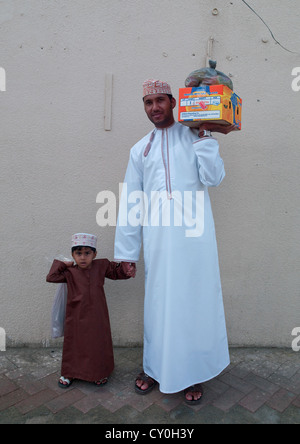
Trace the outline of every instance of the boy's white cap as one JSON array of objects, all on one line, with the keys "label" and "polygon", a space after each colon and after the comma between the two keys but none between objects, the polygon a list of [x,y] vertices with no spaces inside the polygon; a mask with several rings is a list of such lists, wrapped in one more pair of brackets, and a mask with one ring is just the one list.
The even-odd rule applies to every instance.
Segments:
[{"label": "boy's white cap", "polygon": [[86,233],[77,233],[72,236],[72,247],[79,246],[91,247],[96,249],[97,247],[97,238],[95,235]]}]

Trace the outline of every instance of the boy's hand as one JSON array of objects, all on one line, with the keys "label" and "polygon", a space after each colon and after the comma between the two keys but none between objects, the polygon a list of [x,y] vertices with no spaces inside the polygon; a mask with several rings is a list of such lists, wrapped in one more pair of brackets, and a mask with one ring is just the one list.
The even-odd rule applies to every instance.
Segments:
[{"label": "boy's hand", "polygon": [[73,262],[69,261],[64,261],[64,264],[68,267],[69,267],[73,266]]},{"label": "boy's hand", "polygon": [[135,263],[125,262],[121,262],[121,266],[123,270],[123,271],[126,275],[128,277],[134,278],[136,275],[136,265]]}]

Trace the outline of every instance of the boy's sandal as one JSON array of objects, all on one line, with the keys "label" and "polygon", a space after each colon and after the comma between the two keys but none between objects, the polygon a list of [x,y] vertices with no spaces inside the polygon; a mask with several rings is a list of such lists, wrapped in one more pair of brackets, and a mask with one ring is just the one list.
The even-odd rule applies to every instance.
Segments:
[{"label": "boy's sandal", "polygon": [[[157,383],[154,379],[149,376],[144,372],[142,372],[136,377],[135,384],[135,390],[137,394],[143,395],[147,394],[153,390]],[[143,382],[148,384],[148,388],[144,390],[137,386],[136,382],[139,380],[142,380]]]},{"label": "boy's sandal", "polygon": [[[190,405],[196,405],[200,403],[202,399],[204,392],[204,390],[202,384],[196,384],[184,390],[185,402]],[[189,400],[186,398],[187,393],[194,393],[197,392],[201,392],[201,396],[199,399],[195,399]]]},{"label": "boy's sandal", "polygon": [[94,384],[97,386],[101,386],[105,385],[108,381],[108,378],[104,378],[102,379],[94,382]]},{"label": "boy's sandal", "polygon": [[61,376],[58,382],[58,386],[61,388],[66,389],[70,387],[74,380],[73,379],[69,379],[62,376]]}]

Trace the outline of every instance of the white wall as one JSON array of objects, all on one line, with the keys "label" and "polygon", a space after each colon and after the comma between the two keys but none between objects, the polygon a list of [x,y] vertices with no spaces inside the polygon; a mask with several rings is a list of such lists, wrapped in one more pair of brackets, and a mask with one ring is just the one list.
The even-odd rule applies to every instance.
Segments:
[{"label": "white wall", "polygon": [[[5,329],[9,345],[50,343],[50,313],[56,286],[45,281],[52,259],[60,254],[69,255],[71,234],[78,231],[93,232],[99,236],[99,256],[113,258],[114,227],[100,228],[96,222],[96,195],[104,189],[118,193],[118,185],[123,179],[131,146],[152,128],[141,106],[142,82],[148,77],[157,77],[170,82],[175,96],[190,71],[205,66],[208,39],[214,37],[212,57],[217,60],[219,69],[232,75],[235,90],[243,99],[243,128],[241,132],[219,137],[227,175],[221,186],[211,192],[216,225],[229,338],[232,345],[291,346],[293,328],[300,326],[299,285],[299,103],[300,93],[292,90],[292,69],[300,65],[300,56],[286,51],[275,43],[266,27],[241,0],[190,0],[186,1],[172,0],[1,0],[0,5],[0,65],[6,72],[6,91],[0,91],[1,159],[1,260],[0,327]],[[106,288],[115,345],[141,344],[143,329],[143,261],[140,261],[137,279],[126,282],[107,282]],[[294,52],[300,48],[300,4],[295,0],[288,2],[251,0],[251,5],[266,21],[279,41]],[[113,73],[112,131],[104,131],[105,73]],[[212,15],[212,8],[218,8],[219,15]]]}]

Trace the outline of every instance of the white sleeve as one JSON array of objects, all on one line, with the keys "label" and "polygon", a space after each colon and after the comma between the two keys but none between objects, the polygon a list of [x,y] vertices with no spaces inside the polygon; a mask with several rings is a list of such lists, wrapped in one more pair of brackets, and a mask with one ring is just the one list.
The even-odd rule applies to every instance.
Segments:
[{"label": "white sleeve", "polygon": [[223,160],[220,156],[219,151],[219,144],[217,140],[209,137],[210,138],[204,138],[197,140],[193,143],[194,150],[198,160],[199,176],[201,183],[206,186],[217,186],[221,183],[225,176],[225,172]]},{"label": "white sleeve", "polygon": [[123,186],[119,208],[119,212],[115,236],[115,240],[114,257],[116,261],[135,262],[139,261],[140,252],[142,241],[142,223],[138,224],[132,224],[130,218],[130,211],[136,204],[136,202],[131,202],[135,199],[130,199],[130,196],[134,197],[140,195],[142,199],[143,189],[143,174],[142,157],[141,153],[136,153],[132,148]]}]

